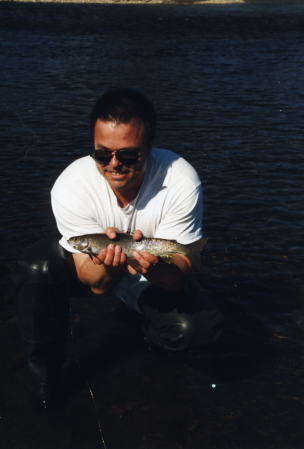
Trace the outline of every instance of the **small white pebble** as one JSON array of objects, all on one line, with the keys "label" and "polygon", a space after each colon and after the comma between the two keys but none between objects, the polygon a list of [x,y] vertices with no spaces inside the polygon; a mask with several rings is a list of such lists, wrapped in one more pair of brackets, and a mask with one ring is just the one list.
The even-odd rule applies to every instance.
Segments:
[{"label": "small white pebble", "polygon": [[211,384],[211,386],[213,389],[216,388],[216,384]]}]

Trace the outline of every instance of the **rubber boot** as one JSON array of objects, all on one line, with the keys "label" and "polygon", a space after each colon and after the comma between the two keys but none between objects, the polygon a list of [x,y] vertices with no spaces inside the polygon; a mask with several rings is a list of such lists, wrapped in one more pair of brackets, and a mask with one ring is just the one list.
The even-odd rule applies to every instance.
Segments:
[{"label": "rubber boot", "polygon": [[69,291],[69,281],[71,274],[71,269],[64,250],[58,245],[57,240],[51,241],[40,241],[26,251],[18,262],[20,269],[20,283],[18,291],[19,307],[19,325],[27,358],[27,364],[33,379],[34,394],[41,407],[45,409],[56,403],[62,392],[62,369],[65,359],[65,343],[68,329]]}]

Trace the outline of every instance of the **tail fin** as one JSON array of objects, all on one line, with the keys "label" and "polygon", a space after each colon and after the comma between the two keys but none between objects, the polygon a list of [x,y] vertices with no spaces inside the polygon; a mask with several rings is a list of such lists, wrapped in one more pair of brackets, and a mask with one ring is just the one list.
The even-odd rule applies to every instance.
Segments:
[{"label": "tail fin", "polygon": [[192,263],[192,266],[194,271],[200,271],[202,266],[201,255],[202,252],[206,245],[208,241],[208,238],[203,238],[187,246],[188,249],[187,254],[190,259]]}]

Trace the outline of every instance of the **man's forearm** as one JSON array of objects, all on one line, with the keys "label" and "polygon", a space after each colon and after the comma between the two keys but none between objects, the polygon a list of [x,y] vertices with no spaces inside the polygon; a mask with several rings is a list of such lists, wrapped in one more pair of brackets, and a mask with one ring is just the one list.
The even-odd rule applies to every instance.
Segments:
[{"label": "man's forearm", "polygon": [[73,254],[76,272],[79,280],[83,283],[91,287],[92,292],[96,294],[102,294],[107,292],[113,288],[117,283],[121,277],[122,273],[120,272],[123,270],[118,270],[110,272],[106,268],[103,264],[96,265],[88,255],[80,254]]}]

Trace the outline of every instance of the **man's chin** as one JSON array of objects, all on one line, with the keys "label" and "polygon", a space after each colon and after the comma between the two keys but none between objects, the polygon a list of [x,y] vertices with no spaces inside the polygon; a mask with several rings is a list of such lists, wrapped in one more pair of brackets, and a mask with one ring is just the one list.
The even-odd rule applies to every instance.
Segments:
[{"label": "man's chin", "polygon": [[117,191],[125,191],[129,193],[130,189],[135,191],[133,192],[136,193],[142,181],[142,177],[138,174],[122,173],[116,173],[118,174],[111,173],[107,172],[109,173],[104,173],[104,175],[112,189],[116,190]]},{"label": "man's chin", "polygon": [[123,190],[128,184],[128,179],[126,176],[122,176],[120,177],[115,177],[107,178],[108,182],[112,188],[116,189],[117,190]]}]

